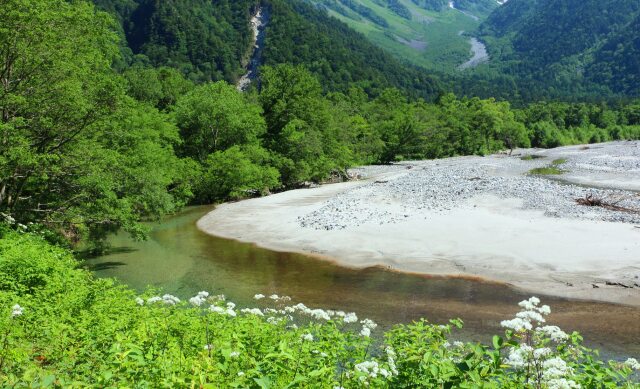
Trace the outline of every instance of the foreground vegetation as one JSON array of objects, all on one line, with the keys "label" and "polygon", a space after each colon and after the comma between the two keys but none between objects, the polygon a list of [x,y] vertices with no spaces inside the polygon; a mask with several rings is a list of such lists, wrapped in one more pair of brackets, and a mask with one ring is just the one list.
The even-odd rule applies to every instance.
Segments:
[{"label": "foreground vegetation", "polygon": [[535,297],[520,304],[522,310],[514,319],[501,322],[506,330],[504,336],[495,336],[491,345],[453,341],[452,331],[463,324],[456,319],[445,325],[431,324],[425,320],[395,327],[383,333],[374,322],[351,313],[309,308],[286,297],[256,295],[258,308],[241,308],[219,296],[209,296],[205,291],[184,302],[171,295],[157,296],[151,291],[139,297],[133,291],[110,280],[96,279],[88,272],[77,268],[77,263],[69,252],[46,242],[35,234],[17,232],[3,223],[0,234],[0,384],[7,387],[239,387],[274,388],[297,387],[332,388],[393,387],[579,388],[635,387],[629,377],[640,365],[633,358],[623,362],[603,362],[590,350],[581,345],[582,339],[578,333],[567,334],[557,327],[546,324],[544,317],[551,311]]}]

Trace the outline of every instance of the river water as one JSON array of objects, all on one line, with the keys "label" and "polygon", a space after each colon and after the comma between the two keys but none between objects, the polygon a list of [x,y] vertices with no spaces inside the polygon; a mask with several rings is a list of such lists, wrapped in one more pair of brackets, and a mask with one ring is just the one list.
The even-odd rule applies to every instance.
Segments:
[{"label": "river water", "polygon": [[[86,266],[102,277],[113,277],[141,291],[148,285],[159,288],[185,299],[202,290],[224,295],[241,306],[255,306],[252,296],[257,293],[287,295],[292,297],[294,303],[302,302],[311,307],[355,311],[361,317],[368,317],[378,322],[385,328],[397,323],[405,323],[423,317],[434,323],[445,323],[451,318],[461,318],[465,323],[465,328],[454,335],[458,339],[488,341],[491,335],[502,333],[498,322],[512,317],[517,311],[517,302],[530,296],[505,285],[459,278],[431,277],[396,273],[377,268],[358,270],[349,269],[299,254],[273,252],[249,244],[208,236],[196,228],[195,222],[213,207],[191,207],[154,225],[149,241],[134,242],[124,234],[115,235],[110,241],[112,248],[107,255],[86,260]],[[554,311],[547,321],[568,331],[579,330],[591,346],[601,349],[604,356],[619,357],[640,355],[640,309],[626,306],[538,296]]]}]

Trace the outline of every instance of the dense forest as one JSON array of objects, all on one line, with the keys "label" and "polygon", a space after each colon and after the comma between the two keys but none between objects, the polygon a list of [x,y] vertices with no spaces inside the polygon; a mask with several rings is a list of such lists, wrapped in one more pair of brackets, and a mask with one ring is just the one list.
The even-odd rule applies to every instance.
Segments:
[{"label": "dense forest", "polygon": [[[206,1],[193,2],[182,0],[161,1],[155,0],[130,0],[125,2],[106,0],[95,0],[97,5],[115,15],[122,26],[124,61],[127,65],[166,66],[177,69],[189,80],[198,82],[223,80],[232,83],[243,73],[242,65],[250,54],[250,32],[248,20],[260,2],[255,0],[210,2]],[[441,89],[436,79],[419,69],[404,65],[369,42],[360,35],[316,8],[298,0],[268,0],[261,4],[269,9],[270,21],[267,27],[267,41],[263,55],[266,64],[292,63],[304,65],[319,77],[325,89],[346,91],[351,85],[359,85],[372,93],[387,87],[398,87],[415,96],[433,99]]]},{"label": "dense forest", "polygon": [[[266,53],[268,65],[262,68],[260,88],[244,94],[225,81],[194,83],[189,77],[197,67],[154,67],[138,60],[124,69],[122,36],[112,17],[85,2],[70,5],[60,0],[43,0],[32,6],[2,7],[4,52],[0,66],[4,88],[0,100],[2,110],[0,211],[25,225],[30,223],[45,231],[54,231],[72,243],[83,239],[99,243],[106,234],[123,228],[137,236],[145,236],[140,221],[158,217],[193,202],[204,203],[253,196],[297,186],[309,181],[319,182],[332,176],[344,176],[348,166],[370,163],[388,163],[399,160],[489,153],[518,146],[552,147],[566,144],[637,138],[640,131],[640,103],[611,107],[603,104],[536,103],[522,109],[513,109],[507,102],[442,94],[435,101],[417,99],[404,89],[369,89],[348,78],[356,57],[332,49],[335,62],[314,63],[310,69],[302,64],[275,64],[274,53],[280,46],[300,50],[293,45],[273,45]],[[309,30],[307,36],[299,35],[306,25],[301,15],[284,28],[277,16],[295,10],[283,4],[284,11],[273,5],[275,23],[268,42],[306,37],[310,47],[330,47],[324,40],[330,32]],[[295,61],[304,57],[305,51],[278,55]],[[301,4],[299,11],[325,19],[314,10]],[[321,83],[338,76],[345,84]],[[47,21],[25,31],[23,26],[34,26],[36,20]],[[353,80],[365,79],[354,69]]]},{"label": "dense forest", "polygon": [[513,0],[496,9],[482,25],[479,32],[481,39],[487,43],[493,64],[489,66],[494,77],[511,77],[521,89],[534,89],[522,97],[530,100],[550,95],[565,98],[587,98],[596,99],[605,96],[639,96],[640,85],[637,81],[640,71],[639,58],[637,54],[640,40],[638,25],[640,18],[640,3],[632,0],[599,1],[595,0]]}]

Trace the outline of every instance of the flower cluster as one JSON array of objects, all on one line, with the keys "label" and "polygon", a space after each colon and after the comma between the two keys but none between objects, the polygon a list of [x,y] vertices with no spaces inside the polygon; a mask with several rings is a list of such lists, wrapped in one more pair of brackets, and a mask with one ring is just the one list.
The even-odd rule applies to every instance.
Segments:
[{"label": "flower cluster", "polygon": [[236,305],[232,302],[228,302],[224,307],[215,305],[211,305],[209,309],[212,312],[223,315],[227,315],[233,317],[237,316],[237,314],[234,309]]},{"label": "flower cluster", "polygon": [[243,308],[245,309],[241,309],[241,311],[242,313],[254,315],[259,316],[264,316],[264,313],[258,308]]},{"label": "flower cluster", "polygon": [[517,332],[532,330],[536,323],[544,323],[545,321],[544,316],[550,314],[550,307],[546,305],[538,306],[540,304],[540,300],[536,297],[531,297],[530,299],[522,301],[518,305],[525,310],[517,313],[515,318],[510,320],[505,320],[501,322],[501,326],[507,328],[511,329]]},{"label": "flower cluster", "polygon": [[189,301],[192,305],[196,306],[200,306],[205,303],[208,297],[209,297],[209,293],[205,291],[201,291],[195,296],[189,299]]},{"label": "flower cluster", "polygon": [[545,382],[550,389],[563,389],[580,388],[581,386],[572,380],[568,379],[567,376],[573,375],[573,369],[570,368],[565,361],[558,357],[548,359],[543,362],[543,382]]},{"label": "flower cluster", "polygon": [[23,313],[23,309],[19,304],[15,304],[12,308],[11,317],[14,318],[22,315]]},{"label": "flower cluster", "polygon": [[[167,305],[175,305],[179,303],[180,303],[180,299],[175,296],[168,294],[166,294],[161,297],[159,296],[154,296],[148,299],[147,299],[146,303],[148,304],[152,304],[158,302],[162,302]],[[144,302],[140,302],[141,299],[136,299],[136,301],[139,305],[143,305]]]},{"label": "flower cluster", "polygon": [[624,362],[630,369],[635,370],[640,370],[640,362],[638,362],[638,360],[634,358],[629,358]]},{"label": "flower cluster", "polygon": [[363,383],[365,386],[369,386],[369,380],[375,379],[379,376],[388,379],[392,378],[393,373],[388,370],[380,365],[377,361],[366,361],[359,363],[354,366],[354,371],[357,376],[359,381]]},{"label": "flower cluster", "polygon": [[365,319],[360,322],[363,326],[359,334],[365,337],[369,337],[371,335],[371,331],[377,327],[376,323],[369,319]]},{"label": "flower cluster", "polygon": [[515,319],[502,321],[501,326],[515,331],[524,342],[516,347],[511,347],[508,356],[503,362],[517,370],[534,371],[539,383],[546,387],[556,389],[565,388],[569,389],[581,387],[570,378],[574,373],[572,368],[547,345],[551,342],[562,343],[567,341],[569,336],[557,326],[536,326],[546,321],[544,317],[550,314],[550,308],[546,305],[540,306],[540,299],[533,297],[518,304],[523,310],[517,313]]}]

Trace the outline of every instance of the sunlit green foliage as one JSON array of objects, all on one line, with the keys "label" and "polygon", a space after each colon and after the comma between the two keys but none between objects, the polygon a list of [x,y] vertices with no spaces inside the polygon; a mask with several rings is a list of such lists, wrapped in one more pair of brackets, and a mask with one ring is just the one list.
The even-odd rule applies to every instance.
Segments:
[{"label": "sunlit green foliage", "polygon": [[0,7],[0,44],[3,48],[0,66],[2,89],[0,98],[0,208],[22,222],[40,222],[67,235],[72,240],[85,236],[99,237],[123,227],[133,233],[141,232],[138,220],[171,211],[184,202],[190,190],[179,184],[179,161],[173,152],[173,145],[179,141],[175,127],[154,108],[139,104],[124,94],[123,81],[110,67],[117,54],[117,36],[112,32],[113,22],[107,14],[95,11],[90,3],[52,0],[32,1],[9,0]]}]

